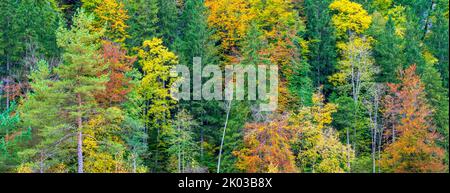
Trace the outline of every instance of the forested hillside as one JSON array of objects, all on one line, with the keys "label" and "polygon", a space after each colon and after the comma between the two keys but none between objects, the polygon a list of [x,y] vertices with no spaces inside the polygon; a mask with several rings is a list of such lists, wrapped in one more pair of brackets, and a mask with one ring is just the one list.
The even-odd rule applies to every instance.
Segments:
[{"label": "forested hillside", "polygon": [[[449,0],[0,0],[0,173],[236,173],[421,173],[449,171]],[[177,100],[172,97],[172,86],[181,79],[172,73],[177,65],[186,65],[190,71],[195,71],[194,58],[223,70],[229,65],[277,67],[277,110],[262,112],[258,107],[264,100],[206,100]],[[196,85],[188,85],[192,92],[187,95],[195,97]],[[204,84],[211,74],[202,74]]]}]

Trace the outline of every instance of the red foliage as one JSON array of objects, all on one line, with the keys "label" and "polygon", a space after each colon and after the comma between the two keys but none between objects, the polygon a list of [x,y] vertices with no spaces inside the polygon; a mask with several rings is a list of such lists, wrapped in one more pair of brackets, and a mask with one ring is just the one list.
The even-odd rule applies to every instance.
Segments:
[{"label": "red foliage", "polygon": [[124,102],[126,95],[130,92],[132,85],[130,84],[131,78],[126,77],[126,73],[130,71],[134,62],[135,62],[135,58],[127,56],[127,52],[118,45],[108,41],[103,42],[102,55],[105,63],[109,67],[101,74],[108,74],[109,80],[105,85],[106,89],[102,92],[96,94],[96,98],[99,103],[104,106],[111,106],[117,103]]}]

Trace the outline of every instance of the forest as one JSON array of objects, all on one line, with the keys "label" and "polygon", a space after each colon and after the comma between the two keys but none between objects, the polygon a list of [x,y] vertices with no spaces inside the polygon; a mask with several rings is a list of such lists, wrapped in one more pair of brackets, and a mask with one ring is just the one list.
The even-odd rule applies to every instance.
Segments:
[{"label": "forest", "polygon": [[[0,0],[0,173],[449,173],[449,0]],[[277,109],[263,112],[258,106],[267,100],[178,100],[172,97],[172,87],[181,79],[172,72],[180,64],[195,72],[193,58],[201,58],[202,62],[222,70],[229,65],[277,67]],[[245,82],[240,85],[246,88],[251,86]],[[243,95],[250,98],[251,94],[244,91]],[[226,89],[220,86],[213,89]]]}]

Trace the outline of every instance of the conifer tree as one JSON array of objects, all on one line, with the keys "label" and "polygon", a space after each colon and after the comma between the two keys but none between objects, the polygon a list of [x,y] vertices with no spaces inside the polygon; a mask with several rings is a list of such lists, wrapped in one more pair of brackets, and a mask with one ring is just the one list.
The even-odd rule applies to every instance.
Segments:
[{"label": "conifer tree", "polygon": [[58,31],[57,36],[58,44],[63,50],[63,64],[54,70],[60,79],[58,86],[62,87],[66,95],[65,102],[63,109],[68,115],[66,120],[68,125],[72,126],[77,131],[77,165],[79,173],[83,173],[83,122],[91,116],[95,111],[97,104],[94,97],[96,92],[103,90],[108,77],[98,75],[102,71],[109,66],[100,64],[101,58],[99,51],[100,46],[98,40],[103,34],[103,30],[99,32],[94,29],[94,16],[91,14],[89,15],[81,8],[74,17],[71,29],[61,27]]},{"label": "conifer tree", "polygon": [[337,58],[336,39],[333,28],[331,25],[331,14],[328,7],[331,1],[323,1],[305,0],[303,5],[306,17],[306,25],[305,38],[309,43],[308,48],[309,46],[308,60],[311,67],[311,71],[314,87],[324,86],[324,93],[331,89],[326,77],[330,76],[333,72]]},{"label": "conifer tree", "polygon": [[127,44],[129,48],[137,48],[143,44],[144,40],[151,39],[155,37],[160,37],[160,28],[158,25],[159,21],[159,17],[158,15],[160,8],[157,0],[125,0],[125,7],[128,11],[130,17],[127,21],[128,27],[129,25],[128,32],[131,37],[127,40]]},{"label": "conifer tree", "polygon": [[68,152],[72,149],[70,141],[75,134],[70,127],[60,115],[63,108],[64,101],[67,96],[57,85],[58,81],[52,80],[53,73],[46,61],[41,60],[38,64],[37,68],[30,74],[30,88],[32,92],[30,92],[19,108],[21,113],[22,120],[21,125],[26,128],[30,128],[33,133],[33,140],[35,145],[27,148],[19,152],[21,163],[18,168],[18,172],[67,172],[69,159]]},{"label": "conifer tree", "polygon": [[158,0],[160,10],[158,11],[159,25],[159,31],[163,40],[164,44],[165,45],[171,49],[175,40],[178,35],[178,31],[177,27],[179,19],[179,5],[180,1],[174,0]]},{"label": "conifer tree", "polygon": [[396,34],[395,26],[394,22],[390,16],[385,26],[385,29],[375,36],[376,40],[373,51],[374,51],[374,58],[376,63],[380,68],[380,72],[378,76],[378,82],[388,82],[392,83],[396,82],[396,72],[402,67],[402,63],[404,59],[402,57],[402,49],[401,45],[402,41]]}]

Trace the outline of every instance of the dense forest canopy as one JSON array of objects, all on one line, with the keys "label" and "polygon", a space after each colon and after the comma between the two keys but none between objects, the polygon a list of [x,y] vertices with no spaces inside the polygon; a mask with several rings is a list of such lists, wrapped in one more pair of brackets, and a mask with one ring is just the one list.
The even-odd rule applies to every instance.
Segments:
[{"label": "dense forest canopy", "polygon": [[[258,173],[405,173],[449,172],[449,0],[0,0],[0,172],[35,173],[207,173],[243,172]],[[214,69],[226,70],[228,66],[276,68],[276,110],[264,111],[258,107],[268,100],[235,100],[221,96],[227,91],[226,83],[236,81],[213,73]],[[172,86],[185,78],[212,86],[207,80],[214,77],[219,83],[208,89],[225,91],[211,99],[179,100],[172,97]],[[195,75],[181,78],[173,75],[173,70],[182,64]],[[248,82],[238,82],[244,89],[242,96],[252,98],[250,79],[254,77],[247,73]],[[185,86],[193,93],[187,93],[188,98],[196,98],[196,85],[190,82]],[[196,80],[196,59],[207,66]]]}]

